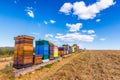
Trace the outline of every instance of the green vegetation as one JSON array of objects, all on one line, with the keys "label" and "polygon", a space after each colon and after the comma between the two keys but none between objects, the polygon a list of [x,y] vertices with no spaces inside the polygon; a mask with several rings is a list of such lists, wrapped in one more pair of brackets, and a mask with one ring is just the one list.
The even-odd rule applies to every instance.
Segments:
[{"label": "green vegetation", "polygon": [[14,49],[10,47],[3,47],[5,48],[0,48],[0,57],[3,57],[1,58],[6,57],[13,56],[14,52]]}]

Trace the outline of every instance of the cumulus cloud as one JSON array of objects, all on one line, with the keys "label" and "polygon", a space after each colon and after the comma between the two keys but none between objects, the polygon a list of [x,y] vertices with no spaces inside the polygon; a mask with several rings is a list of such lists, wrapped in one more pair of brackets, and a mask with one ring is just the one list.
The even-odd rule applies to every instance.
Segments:
[{"label": "cumulus cloud", "polygon": [[72,4],[70,3],[64,3],[64,4],[59,11],[65,13],[66,15],[70,15],[68,14],[70,13],[72,8]]},{"label": "cumulus cloud", "polygon": [[32,10],[34,9],[31,7],[27,7],[25,10],[30,17],[33,18],[34,18],[34,14]]},{"label": "cumulus cloud", "polygon": [[50,23],[53,24],[57,21],[54,20],[50,20]]},{"label": "cumulus cloud", "polygon": [[93,30],[88,30],[88,34],[94,34],[96,32]]},{"label": "cumulus cloud", "polygon": [[69,2],[70,7],[66,7],[66,5],[65,4],[67,4],[68,6],[68,3],[64,3],[64,5],[61,7],[60,11],[66,14],[69,14],[73,9],[73,15],[77,15],[79,19],[81,19],[86,20],[95,18],[98,13],[100,13],[100,11],[101,11],[108,8],[113,5],[115,4],[114,0],[98,0],[97,2],[87,6],[84,1],[76,2],[72,4],[70,3]]},{"label": "cumulus cloud", "polygon": [[104,38],[99,39],[102,41],[103,41],[107,40]]},{"label": "cumulus cloud", "polygon": [[96,19],[96,22],[100,22],[102,20],[100,19]]},{"label": "cumulus cloud", "polygon": [[61,33],[57,33],[58,37],[59,36],[63,35]]},{"label": "cumulus cloud", "polygon": [[53,35],[51,34],[46,34],[45,36],[46,38],[51,37],[53,37]]},{"label": "cumulus cloud", "polygon": [[92,42],[94,40],[94,36],[88,35],[83,35],[79,33],[75,32],[76,33],[68,33],[64,35],[58,35],[54,37],[57,39],[58,39],[69,42],[74,41],[79,41]]},{"label": "cumulus cloud", "polygon": [[68,31],[73,32],[80,31],[78,30],[82,27],[82,23],[71,24],[67,23],[66,22],[66,26],[70,28],[71,29]]}]

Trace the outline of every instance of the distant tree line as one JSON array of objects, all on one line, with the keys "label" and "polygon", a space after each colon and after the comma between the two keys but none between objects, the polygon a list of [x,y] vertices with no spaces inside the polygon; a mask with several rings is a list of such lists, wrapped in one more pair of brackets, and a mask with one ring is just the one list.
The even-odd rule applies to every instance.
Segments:
[{"label": "distant tree line", "polygon": [[0,56],[12,56],[14,53],[14,48],[10,47],[0,47]]}]

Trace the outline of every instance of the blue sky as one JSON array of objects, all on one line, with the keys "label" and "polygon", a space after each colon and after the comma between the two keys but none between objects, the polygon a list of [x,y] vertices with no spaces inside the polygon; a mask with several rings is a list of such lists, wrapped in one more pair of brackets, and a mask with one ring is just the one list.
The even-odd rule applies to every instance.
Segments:
[{"label": "blue sky", "polygon": [[20,35],[27,35],[35,37],[35,38],[34,42],[39,39],[46,39],[51,41],[55,44],[59,46],[63,44],[68,44],[72,45],[74,43],[78,43],[81,48],[94,49],[120,49],[120,36],[119,38],[120,30],[120,1],[118,0],[50,0],[1,0],[0,3],[0,46],[4,47],[7,46],[14,46],[14,37]]}]

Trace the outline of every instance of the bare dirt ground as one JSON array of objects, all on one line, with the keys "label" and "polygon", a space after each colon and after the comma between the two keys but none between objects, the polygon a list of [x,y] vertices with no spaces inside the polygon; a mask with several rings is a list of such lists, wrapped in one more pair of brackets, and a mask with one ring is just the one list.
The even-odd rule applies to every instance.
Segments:
[{"label": "bare dirt ground", "polygon": [[12,59],[12,57],[6,57],[4,58],[0,58],[0,70],[4,68],[5,68],[6,65],[8,65],[13,62]]},{"label": "bare dirt ground", "polygon": [[105,51],[95,51],[91,50],[93,51],[87,51],[80,53],[74,54],[71,56],[62,60],[61,61],[54,64],[51,67],[47,68],[49,67],[42,68],[44,69],[37,70],[31,73],[29,73],[16,79],[17,80],[120,80],[120,51],[111,51],[113,50]]},{"label": "bare dirt ground", "polygon": [[[30,73],[25,74],[27,75],[20,76],[17,78],[15,80],[120,80],[120,50],[105,50],[107,51],[99,50],[88,50],[86,51],[74,54],[55,63],[51,65],[46,66],[36,70]],[[11,76],[11,72],[7,73],[1,73],[0,71],[0,80],[13,80],[15,79],[10,78]]]}]

